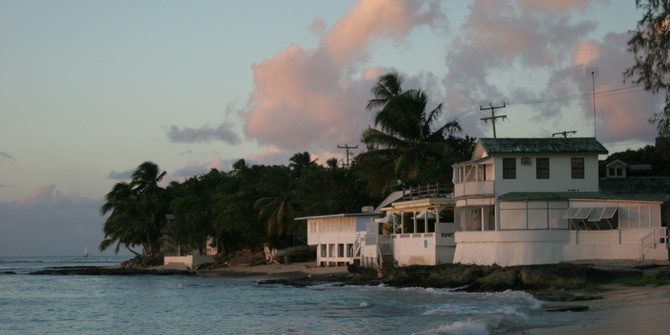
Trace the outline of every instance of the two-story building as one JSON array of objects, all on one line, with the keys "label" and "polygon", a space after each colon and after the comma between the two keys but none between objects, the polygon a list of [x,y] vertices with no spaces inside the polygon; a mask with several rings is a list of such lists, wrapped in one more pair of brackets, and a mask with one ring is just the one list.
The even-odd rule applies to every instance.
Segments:
[{"label": "two-story building", "polygon": [[456,203],[455,219],[458,230],[455,234],[456,250],[454,261],[461,263],[511,265],[552,263],[589,259],[651,259],[668,260],[667,227],[662,215],[662,206],[668,199],[668,194],[629,194],[608,193],[599,191],[598,156],[608,152],[595,138],[482,138],[476,145],[472,160],[455,165],[453,178]]}]

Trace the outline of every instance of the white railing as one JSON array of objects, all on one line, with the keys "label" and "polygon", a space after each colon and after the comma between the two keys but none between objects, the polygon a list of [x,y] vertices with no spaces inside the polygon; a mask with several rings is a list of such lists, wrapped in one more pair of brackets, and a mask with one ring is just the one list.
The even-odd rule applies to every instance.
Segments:
[{"label": "white railing", "polygon": [[472,195],[486,195],[493,194],[494,190],[494,181],[490,180],[490,181],[469,182],[459,183],[454,185],[454,194],[457,198],[459,196]]}]

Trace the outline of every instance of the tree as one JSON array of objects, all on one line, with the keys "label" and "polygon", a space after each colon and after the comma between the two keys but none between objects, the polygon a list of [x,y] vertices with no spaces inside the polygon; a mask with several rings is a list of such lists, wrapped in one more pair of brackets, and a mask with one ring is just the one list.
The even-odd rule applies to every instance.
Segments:
[{"label": "tree", "polygon": [[104,238],[99,245],[99,250],[103,251],[115,243],[114,253],[118,253],[121,245],[134,254],[138,256],[141,254],[131,248],[140,244],[144,235],[134,221],[134,214],[137,212],[136,203],[133,198],[132,189],[129,183],[122,182],[116,184],[110,192],[105,197],[105,202],[100,210],[101,216],[111,212],[110,216],[106,219],[103,226]]},{"label": "tree", "polygon": [[397,73],[391,73],[383,76],[371,90],[374,96],[367,105],[369,111],[379,107],[374,119],[375,128],[369,128],[363,133],[362,140],[368,147],[368,151],[358,156],[356,161],[361,167],[364,178],[368,183],[372,194],[378,195],[385,193],[394,186],[408,187],[421,182],[422,172],[427,162],[432,158],[443,158],[450,152],[445,137],[461,131],[458,121],[448,122],[436,129],[432,129],[438,121],[442,111],[442,104],[438,104],[434,109],[427,111],[428,97],[420,90],[401,91],[402,80]]},{"label": "tree", "polygon": [[289,160],[289,168],[293,177],[297,179],[318,165],[316,163],[317,159],[311,160],[311,155],[306,151],[302,153],[297,153],[292,156]]},{"label": "tree", "polygon": [[150,162],[144,162],[134,171],[130,183],[121,182],[115,185],[105,198],[106,202],[102,206],[100,211],[102,215],[112,212],[103,225],[103,230],[106,238],[100,243],[99,248],[101,252],[116,242],[115,253],[119,250],[121,243],[132,252],[137,255],[131,248],[140,244],[143,248],[143,254],[152,256],[160,250],[160,240],[165,223],[165,216],[167,212],[167,204],[162,197],[164,190],[157,185],[167,173],[160,171],[157,164]]},{"label": "tree", "polygon": [[255,201],[254,207],[258,212],[258,220],[264,223],[268,241],[273,246],[279,246],[286,242],[286,238],[294,232],[295,225],[294,221],[295,215],[295,211],[293,199],[295,194],[295,182],[291,177],[288,169],[284,166],[273,166],[268,168],[261,181],[260,188],[266,194]]},{"label": "tree", "polygon": [[654,115],[650,122],[655,123],[660,136],[670,136],[670,66],[669,62],[670,42],[670,0],[636,0],[636,6],[645,12],[637,24],[637,30],[633,32],[633,36],[628,42],[628,51],[635,54],[635,64],[624,72],[624,80],[630,80],[636,84],[642,84],[646,90],[655,93],[660,91],[665,92],[665,106],[662,111]]},{"label": "tree", "polygon": [[177,245],[189,246],[192,249],[198,249],[202,255],[206,245],[206,241],[210,236],[214,236],[214,232],[212,223],[214,215],[213,209],[215,202],[216,191],[225,175],[213,169],[208,174],[190,178],[180,184],[176,183],[171,184],[171,189],[176,188],[175,192],[177,193],[170,202],[170,209],[175,219],[169,222],[167,231],[170,236],[171,242]]}]

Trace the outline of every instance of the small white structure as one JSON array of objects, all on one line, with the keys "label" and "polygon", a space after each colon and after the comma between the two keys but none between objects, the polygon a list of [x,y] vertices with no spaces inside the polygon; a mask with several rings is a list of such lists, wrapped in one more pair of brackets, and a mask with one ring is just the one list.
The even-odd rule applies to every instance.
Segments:
[{"label": "small white structure", "polygon": [[667,226],[662,223],[661,207],[668,199],[668,195],[652,194],[612,194],[598,191],[598,155],[608,152],[595,138],[547,138],[497,139],[485,138],[479,140],[471,161],[454,165],[454,181],[458,230],[455,234],[456,250],[453,262],[488,265],[497,264],[501,266],[554,263],[565,261],[600,259],[668,260]]},{"label": "small white structure", "polygon": [[618,159],[616,159],[606,164],[606,168],[605,172],[607,178],[626,178],[626,175],[628,164]]},{"label": "small white structure", "polygon": [[381,214],[377,212],[365,212],[367,213],[342,214],[302,217],[295,220],[307,220],[308,229],[308,245],[312,246],[316,246],[317,254],[317,266],[334,266],[350,264],[354,262],[356,256],[360,254],[361,242],[371,222]]},{"label": "small white structure", "polygon": [[214,262],[214,257],[217,253],[217,247],[215,246],[213,238],[209,237],[206,243],[206,248],[205,253],[203,256],[198,249],[186,250],[179,246],[175,247],[171,246],[165,249],[175,249],[173,255],[166,254],[164,257],[164,265],[175,264],[184,264],[188,269],[193,269],[203,264]]}]

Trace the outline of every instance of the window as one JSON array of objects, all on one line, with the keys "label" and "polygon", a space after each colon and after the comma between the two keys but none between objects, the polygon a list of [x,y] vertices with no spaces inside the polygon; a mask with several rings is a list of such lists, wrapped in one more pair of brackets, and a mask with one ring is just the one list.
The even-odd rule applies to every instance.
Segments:
[{"label": "window", "polygon": [[572,179],[584,179],[584,158],[572,158],[571,161],[571,173]]},{"label": "window", "polygon": [[521,158],[521,165],[524,166],[531,166],[531,158],[525,157],[523,158]]},{"label": "window", "polygon": [[503,179],[516,179],[516,159],[514,158],[503,158]]},{"label": "window", "polygon": [[536,178],[539,179],[549,179],[550,175],[549,158],[536,158]]}]

